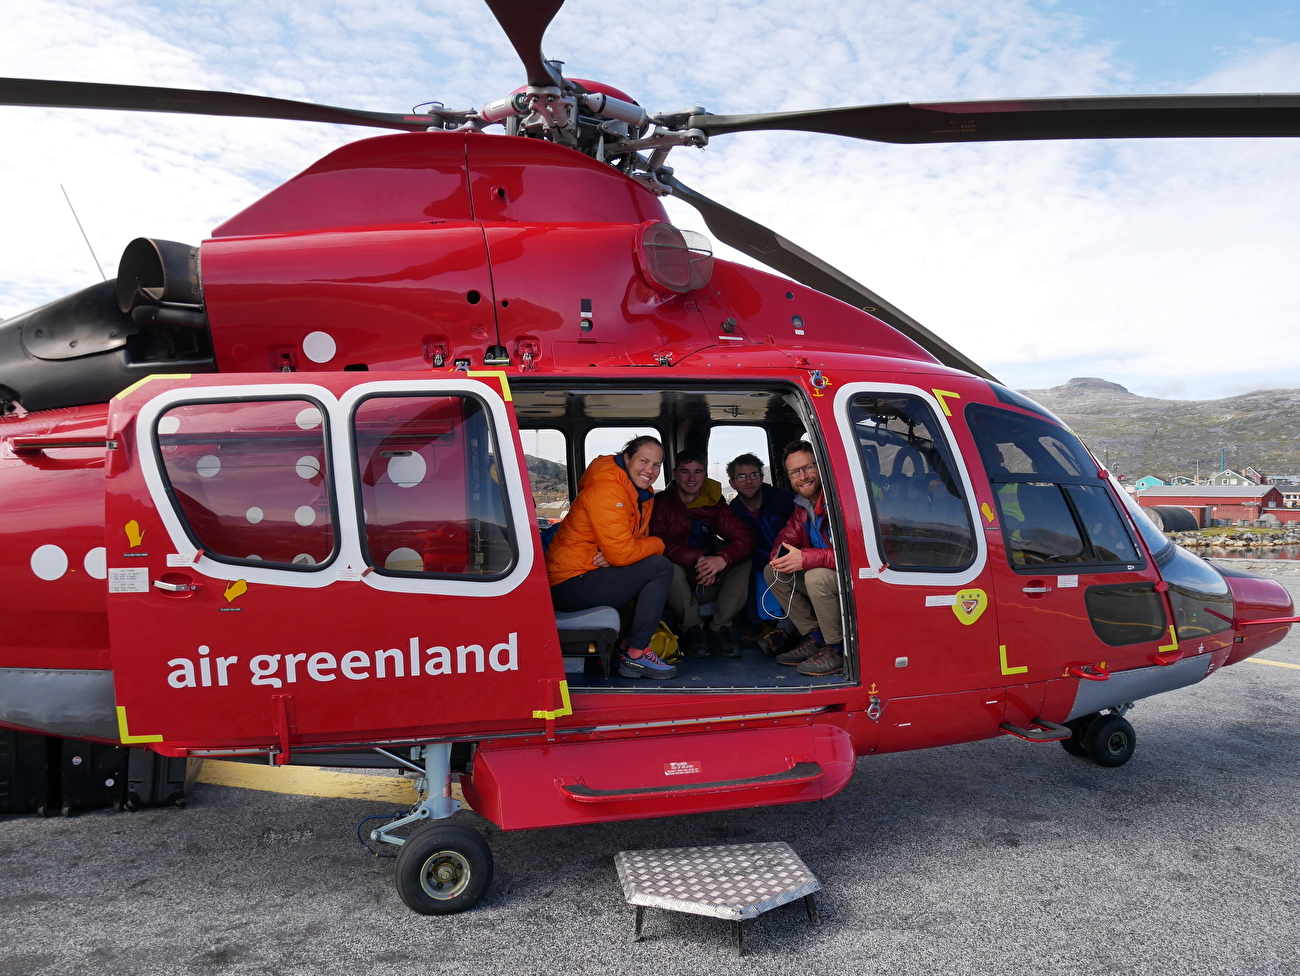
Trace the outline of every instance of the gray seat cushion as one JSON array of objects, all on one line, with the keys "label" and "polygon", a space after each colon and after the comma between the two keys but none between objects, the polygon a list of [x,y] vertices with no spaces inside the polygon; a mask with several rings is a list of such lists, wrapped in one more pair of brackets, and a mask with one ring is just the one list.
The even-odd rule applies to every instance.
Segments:
[{"label": "gray seat cushion", "polygon": [[555,612],[556,625],[561,634],[566,631],[584,631],[608,629],[617,632],[621,626],[619,614],[615,607],[601,606],[573,612]]}]

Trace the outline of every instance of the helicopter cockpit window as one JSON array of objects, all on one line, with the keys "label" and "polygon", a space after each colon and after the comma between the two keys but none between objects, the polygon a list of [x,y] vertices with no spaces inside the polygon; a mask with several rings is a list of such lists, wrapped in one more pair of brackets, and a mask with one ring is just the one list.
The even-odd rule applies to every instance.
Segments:
[{"label": "helicopter cockpit window", "polygon": [[157,420],[156,433],[159,456],[170,493],[193,544],[211,557],[225,562],[255,563],[307,572],[330,561],[335,553],[334,508],[330,488],[325,420],[318,404],[306,399],[184,403],[168,410]]},{"label": "helicopter cockpit window", "polygon": [[962,487],[953,465],[951,455],[928,405],[919,397],[904,395],[863,395],[855,397],[849,408],[865,476],[871,493],[883,558],[891,568],[901,570],[956,571],[969,566],[975,555],[974,530]]},{"label": "helicopter cockpit window", "polygon": [[1120,515],[1094,461],[1077,438],[1063,428],[1045,420],[974,403],[965,412],[997,501],[1012,566],[1030,571],[1040,566],[1099,566],[1098,571],[1119,564],[1134,566],[1143,560],[1134,538]]},{"label": "helicopter cockpit window", "polygon": [[476,397],[455,395],[409,396],[373,396],[360,402],[353,413],[355,456],[363,524],[362,543],[369,564],[379,573],[397,576],[499,578],[511,570],[517,557],[510,527],[494,432],[486,409]]}]

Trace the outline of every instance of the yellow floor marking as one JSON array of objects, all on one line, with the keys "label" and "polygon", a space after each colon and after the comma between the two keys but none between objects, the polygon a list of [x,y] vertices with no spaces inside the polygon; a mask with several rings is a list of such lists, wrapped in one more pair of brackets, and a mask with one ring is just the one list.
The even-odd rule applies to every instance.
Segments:
[{"label": "yellow floor marking", "polygon": [[[418,800],[412,780],[404,777],[328,771],[318,767],[290,766],[275,767],[266,765],[208,759],[204,761],[199,780],[203,783],[296,795],[364,800],[412,805]],[[464,803],[459,784],[452,784],[453,797]]]},{"label": "yellow floor marking", "polygon": [[1300,665],[1290,663],[1256,658],[1258,657],[1251,657],[1244,660],[1255,663],[1275,666],[1292,669],[1300,670]]}]

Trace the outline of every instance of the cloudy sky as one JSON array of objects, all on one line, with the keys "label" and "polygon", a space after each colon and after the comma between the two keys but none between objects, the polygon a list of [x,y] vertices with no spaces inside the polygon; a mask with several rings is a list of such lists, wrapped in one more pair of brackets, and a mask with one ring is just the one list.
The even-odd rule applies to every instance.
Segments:
[{"label": "cloudy sky", "polygon": [[[1103,376],[1146,395],[1207,399],[1265,387],[1300,387],[1300,181],[1300,140],[1169,140],[903,147],[784,132],[720,137],[706,151],[676,150],[672,161],[684,182],[777,230],[875,289],[1018,388],[1047,388],[1075,376]],[[980,0],[827,0],[813,17],[805,0],[661,0],[653,5],[569,0],[548,33],[547,55],[566,60],[569,74],[613,83],[655,112],[699,103],[721,114],[902,101],[1126,93],[1300,91],[1300,0]],[[8,6],[0,39],[0,75],[230,90],[393,112],[436,98],[451,106],[479,105],[507,93],[523,80],[513,51],[478,0],[186,0],[25,0]],[[99,279],[59,187],[65,186],[108,277],[127,241],[141,235],[197,243],[217,224],[333,148],[378,130],[270,121],[4,108],[0,143],[0,318],[12,316]],[[675,222],[704,229],[694,211],[672,202]]]}]

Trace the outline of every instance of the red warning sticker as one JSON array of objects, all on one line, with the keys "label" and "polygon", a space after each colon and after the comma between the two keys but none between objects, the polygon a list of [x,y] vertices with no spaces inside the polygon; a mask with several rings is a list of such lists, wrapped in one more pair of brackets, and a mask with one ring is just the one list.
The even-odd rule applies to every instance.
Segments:
[{"label": "red warning sticker", "polygon": [[664,763],[664,772],[665,776],[689,775],[702,773],[702,761],[679,761],[679,762]]}]

